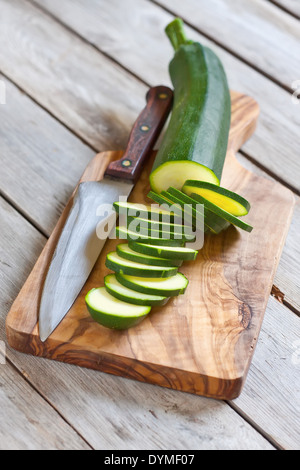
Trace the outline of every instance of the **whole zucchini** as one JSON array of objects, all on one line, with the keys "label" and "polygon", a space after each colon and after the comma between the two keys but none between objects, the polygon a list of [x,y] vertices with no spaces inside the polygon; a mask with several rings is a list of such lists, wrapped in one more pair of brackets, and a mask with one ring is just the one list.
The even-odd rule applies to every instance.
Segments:
[{"label": "whole zucchini", "polygon": [[158,193],[172,186],[181,190],[186,180],[191,179],[205,181],[219,185],[224,165],[227,149],[231,118],[231,104],[230,93],[225,72],[221,62],[213,51],[197,42],[187,40],[183,28],[183,20],[175,19],[165,30],[175,49],[175,55],[170,64],[170,74],[174,88],[174,107],[169,125],[156,158],[150,178],[151,189]]}]

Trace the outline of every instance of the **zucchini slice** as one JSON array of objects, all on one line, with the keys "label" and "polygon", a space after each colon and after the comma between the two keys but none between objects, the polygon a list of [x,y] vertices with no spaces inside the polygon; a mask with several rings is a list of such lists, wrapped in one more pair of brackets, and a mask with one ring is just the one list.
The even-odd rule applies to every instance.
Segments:
[{"label": "zucchini slice", "polygon": [[195,235],[191,226],[184,226],[177,224],[168,224],[164,224],[162,229],[158,226],[153,223],[149,222],[145,219],[135,218],[132,219],[128,218],[127,221],[127,228],[129,232],[135,233],[139,236],[141,234],[148,237],[152,238],[156,238],[173,239],[182,240],[186,242],[191,241],[192,243],[195,239]]},{"label": "zucchini slice", "polygon": [[152,256],[145,254],[140,253],[130,248],[128,244],[119,244],[116,249],[119,256],[125,259],[152,266],[175,267],[179,267],[183,264],[181,260],[161,258],[156,256]]},{"label": "zucchini slice", "polygon": [[197,217],[202,217],[203,219],[203,214],[196,212],[190,207],[185,207],[180,200],[174,198],[170,199],[170,197],[164,190],[161,194],[157,194],[151,190],[147,196],[147,197],[160,204],[164,206],[164,207],[169,206],[173,211],[176,215],[176,221],[181,220],[179,221],[186,225],[190,223],[193,227],[197,225]]},{"label": "zucchini slice", "polygon": [[180,295],[185,293],[187,287],[189,282],[183,274],[179,273],[171,278],[164,279],[160,278],[146,278],[131,276],[126,275],[116,274],[117,279],[122,285],[138,292],[152,295],[156,295],[168,297],[172,297]]},{"label": "zucchini slice", "polygon": [[106,289],[111,295],[120,300],[126,302],[136,305],[149,306],[163,306],[168,302],[169,298],[167,297],[140,293],[122,285],[117,279],[115,274],[111,274],[106,276],[104,280]]},{"label": "zucchini slice", "polygon": [[133,261],[128,260],[123,258],[119,256],[117,252],[111,252],[107,254],[106,263],[106,267],[117,273],[143,277],[154,278],[164,278],[171,277],[177,274],[178,268],[174,267],[152,266]]},{"label": "zucchini slice", "polygon": [[127,220],[128,225],[127,226],[129,230],[133,231],[132,228],[140,228],[151,236],[151,231],[158,231],[160,234],[164,232],[169,232],[172,234],[179,234],[186,233],[192,228],[187,225],[176,224],[172,223],[160,222],[153,221],[145,218],[133,217],[128,217]]},{"label": "zucchini slice", "polygon": [[166,31],[175,49],[175,54],[170,66],[170,74],[174,89],[174,104],[170,122],[156,157],[150,179],[151,189],[158,194],[172,186],[181,190],[186,180],[195,179],[205,181],[219,185],[227,151],[231,117],[231,104],[230,93],[226,75],[222,63],[212,50],[186,38],[182,20],[177,19],[168,25]]},{"label": "zucchini slice", "polygon": [[[169,234],[165,237],[159,235],[159,231],[157,234],[157,237],[149,237],[148,235],[140,234],[130,231],[125,227],[116,227],[116,232],[117,236],[121,239],[138,241],[142,243],[152,244],[166,246],[184,246],[186,241],[187,240],[181,239],[170,239]],[[188,241],[193,241],[192,239]]]},{"label": "zucchini slice", "polygon": [[172,210],[175,215],[176,219],[176,223],[183,223],[184,219],[184,212],[179,204],[176,204],[172,201],[166,197],[161,194],[158,194],[153,191],[150,191],[147,196],[150,199],[159,204],[159,205],[167,208],[168,207],[170,208],[170,212],[172,208]]},{"label": "zucchini slice", "polygon": [[[199,212],[196,207],[198,201],[196,201],[182,192],[174,188],[169,188],[166,194],[170,198],[172,198],[174,202],[177,202],[186,208],[184,209],[186,210],[189,205],[195,217],[203,217],[203,212]],[[230,225],[229,223],[209,210],[204,206],[204,226],[208,229],[214,234],[218,234],[229,227]]]},{"label": "zucchini slice", "polygon": [[191,248],[183,247],[177,247],[159,246],[146,244],[133,241],[129,241],[129,247],[133,250],[146,255],[159,257],[174,260],[188,261],[192,261],[196,260],[198,253],[199,252]]},{"label": "zucchini slice", "polygon": [[192,198],[199,202],[203,204],[210,210],[220,217],[227,221],[231,224],[236,226],[250,233],[253,229],[253,227],[235,216],[214,204],[198,194],[192,193]]},{"label": "zucchini slice", "polygon": [[85,299],[88,310],[94,320],[103,326],[111,329],[124,330],[135,326],[148,316],[151,310],[151,306],[144,306],[134,305],[117,299],[108,292],[105,287],[99,287],[101,288],[92,289],[87,295]]},{"label": "zucchini slice", "polygon": [[198,194],[214,204],[232,214],[232,215],[240,217],[248,214],[251,207],[249,202],[243,197],[236,193],[219,186],[209,183],[201,181],[187,180],[184,185],[182,191],[189,196],[193,193]]},{"label": "zucchini slice", "polygon": [[115,202],[113,205],[115,210],[120,216],[133,217],[142,217],[151,219],[156,220],[163,221],[166,216],[168,221],[170,216],[170,222],[173,223],[174,221],[174,215],[172,212],[160,208],[159,205],[147,205],[125,202]]}]

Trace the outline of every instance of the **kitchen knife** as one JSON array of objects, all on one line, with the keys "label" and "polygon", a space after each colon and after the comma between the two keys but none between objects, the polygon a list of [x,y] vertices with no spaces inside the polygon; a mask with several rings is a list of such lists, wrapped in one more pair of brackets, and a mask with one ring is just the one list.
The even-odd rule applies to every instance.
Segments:
[{"label": "kitchen knife", "polygon": [[147,94],[147,105],[138,118],[132,130],[126,150],[121,160],[110,163],[104,175],[104,179],[99,182],[84,182],[79,185],[75,195],[73,205],[60,237],[46,276],[41,299],[39,317],[39,333],[41,341],[45,342],[60,323],[73,305],[91,272],[110,233],[108,227],[114,228],[115,212],[113,208],[113,203],[120,200],[127,200],[141,172],[146,159],[151,153],[172,108],[173,96],[172,90],[163,86],[150,88]]}]

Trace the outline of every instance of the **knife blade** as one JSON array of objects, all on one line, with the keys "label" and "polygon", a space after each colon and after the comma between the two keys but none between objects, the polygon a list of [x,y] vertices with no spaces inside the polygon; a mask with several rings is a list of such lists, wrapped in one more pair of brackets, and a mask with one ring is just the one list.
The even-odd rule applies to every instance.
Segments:
[{"label": "knife blade", "polygon": [[121,199],[127,200],[141,172],[146,159],[151,153],[172,108],[173,92],[169,87],[159,86],[150,89],[146,97],[147,102],[146,106],[139,116],[132,129],[126,150],[121,160],[110,163],[104,175],[104,179],[99,182],[84,182],[79,185],[73,199],[73,204],[64,227],[62,231],[49,266],[42,292],[39,313],[39,334],[41,342],[45,342],[62,321],[74,303],[88,278],[114,226],[115,214],[113,203]]}]

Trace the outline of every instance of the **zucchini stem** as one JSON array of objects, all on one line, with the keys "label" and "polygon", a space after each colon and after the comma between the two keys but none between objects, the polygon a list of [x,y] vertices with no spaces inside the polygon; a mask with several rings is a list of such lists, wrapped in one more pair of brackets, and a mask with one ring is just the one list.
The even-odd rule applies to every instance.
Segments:
[{"label": "zucchini stem", "polygon": [[167,35],[170,40],[173,47],[175,51],[177,51],[181,45],[193,44],[193,41],[188,39],[185,33],[184,27],[184,23],[181,18],[177,18],[171,22],[166,28],[165,30]]}]

